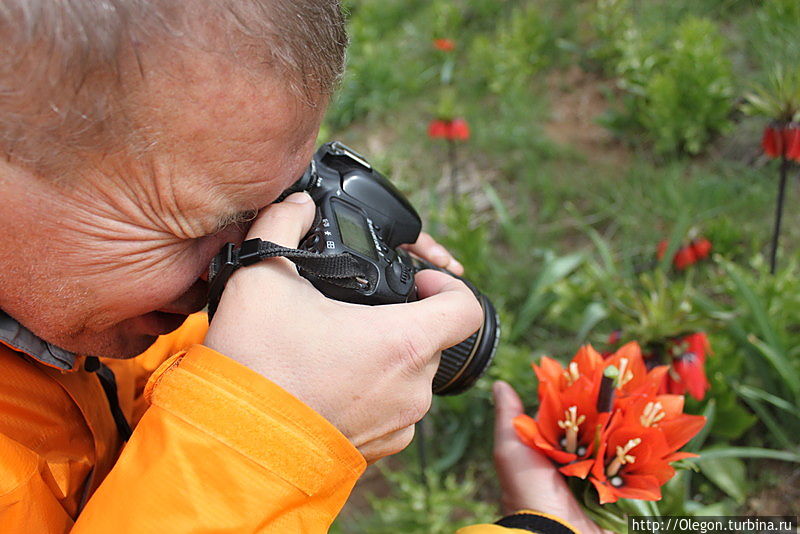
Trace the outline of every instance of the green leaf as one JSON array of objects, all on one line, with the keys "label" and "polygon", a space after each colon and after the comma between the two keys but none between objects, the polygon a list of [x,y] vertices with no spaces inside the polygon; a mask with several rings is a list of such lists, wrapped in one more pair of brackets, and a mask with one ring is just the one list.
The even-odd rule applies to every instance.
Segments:
[{"label": "green leaf", "polygon": [[659,262],[658,269],[664,273],[669,272],[673,257],[681,245],[688,231],[691,224],[691,220],[688,213],[685,210],[680,213],[679,218],[672,231],[669,237],[667,250]]},{"label": "green leaf", "polygon": [[731,262],[725,261],[720,261],[723,267],[730,278],[734,283],[737,291],[745,302],[758,326],[761,335],[771,347],[782,347],[779,341],[778,335],[772,327],[770,320],[765,307],[753,290],[743,279],[739,270]]},{"label": "green leaf", "polygon": [[702,415],[706,417],[706,423],[704,427],[684,446],[682,450],[688,452],[698,452],[705,442],[714,424],[716,412],[716,402],[714,399],[710,399],[706,405]]},{"label": "green leaf", "polygon": [[599,322],[608,317],[609,313],[605,306],[598,302],[593,302],[586,307],[577,337],[578,343],[584,343],[589,333]]},{"label": "green leaf", "polygon": [[716,447],[712,449],[707,449],[700,452],[700,457],[695,460],[699,463],[718,458],[750,458],[769,459],[796,463],[800,463],[800,454],[790,451],[777,450],[753,447]]},{"label": "green leaf", "polygon": [[548,294],[548,290],[556,283],[566,277],[578,267],[585,259],[583,254],[577,253],[559,257],[552,257],[547,260],[540,275],[534,282],[512,328],[509,337],[510,342],[514,340],[531,326],[536,319],[552,301],[552,296]]},{"label": "green leaf", "polygon": [[743,503],[746,497],[747,490],[745,482],[746,478],[746,470],[744,462],[738,458],[728,457],[706,459],[699,464],[701,472],[713,483],[720,489],[732,498],[739,504]]},{"label": "green leaf", "polygon": [[751,334],[748,339],[759,351],[775,369],[784,382],[792,392],[796,399],[800,399],[800,377],[788,360],[784,351],[775,345],[769,346]]},{"label": "green leaf", "polygon": [[747,398],[761,400],[766,402],[786,412],[793,417],[798,417],[798,406],[795,405],[781,398],[755,387],[747,385],[734,385],[734,390],[740,395]]},{"label": "green leaf", "polygon": [[744,400],[758,416],[758,417],[770,431],[773,437],[781,447],[788,449],[792,449],[793,442],[784,429],[782,424],[777,421],[758,399],[745,397]]}]

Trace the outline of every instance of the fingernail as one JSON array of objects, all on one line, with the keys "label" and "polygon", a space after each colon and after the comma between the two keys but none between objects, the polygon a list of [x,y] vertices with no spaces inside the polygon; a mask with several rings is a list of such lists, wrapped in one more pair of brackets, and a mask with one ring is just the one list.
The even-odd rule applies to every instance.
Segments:
[{"label": "fingernail", "polygon": [[298,193],[294,193],[288,196],[284,201],[286,202],[298,204],[303,204],[307,203],[312,200],[310,196],[305,192],[300,192]]},{"label": "fingernail", "polygon": [[463,265],[457,260],[453,258],[450,263],[449,265],[451,271],[455,270],[459,270],[463,271]]}]

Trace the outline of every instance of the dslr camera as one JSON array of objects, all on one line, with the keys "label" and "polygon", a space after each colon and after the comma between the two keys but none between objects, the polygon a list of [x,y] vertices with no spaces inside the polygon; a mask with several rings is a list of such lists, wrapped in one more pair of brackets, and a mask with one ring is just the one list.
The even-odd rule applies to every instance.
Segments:
[{"label": "dslr camera", "polygon": [[[424,269],[434,269],[456,276],[406,252],[400,245],[415,243],[421,230],[421,219],[407,199],[361,155],[339,142],[330,142],[319,148],[304,174],[277,199],[278,203],[291,193],[305,191],[311,196],[316,206],[316,214],[311,228],[296,250],[273,246],[278,251],[270,255],[283,255],[297,263],[299,273],[330,299],[372,305],[402,303],[418,300],[413,274]],[[495,354],[500,332],[499,321],[494,307],[489,299],[463,278],[458,277],[467,284],[481,304],[483,311],[483,325],[466,340],[442,352],[440,364],[433,382],[433,392],[440,395],[458,394],[471,387],[489,366]],[[247,240],[238,251],[229,243],[211,264],[210,271],[210,312],[213,313],[231,266],[248,265],[267,256],[261,240],[254,240],[262,244],[261,255],[257,255],[259,245],[250,245]],[[340,279],[315,269],[306,269],[300,260],[311,260],[318,264],[344,258],[348,260],[350,272],[356,273],[346,285]]]}]

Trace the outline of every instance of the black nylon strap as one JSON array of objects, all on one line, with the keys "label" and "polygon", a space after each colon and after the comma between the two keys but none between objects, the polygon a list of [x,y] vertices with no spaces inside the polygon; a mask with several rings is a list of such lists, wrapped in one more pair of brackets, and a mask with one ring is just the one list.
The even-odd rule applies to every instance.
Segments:
[{"label": "black nylon strap", "polygon": [[[352,255],[346,253],[332,254],[322,254],[280,246],[272,242],[255,239],[245,241],[239,249],[238,258],[241,266],[247,266],[268,258],[277,257],[285,257],[297,265],[301,270],[322,278],[342,281],[343,287],[359,287],[354,278],[365,275]],[[351,280],[355,285],[348,285]]]},{"label": "black nylon strap", "polygon": [[90,372],[95,372],[99,380],[109,404],[110,410],[119,434],[123,441],[128,441],[132,435],[132,430],[120,407],[114,372],[95,357],[87,357],[84,364],[84,369]]},{"label": "black nylon strap", "polygon": [[295,263],[302,273],[313,275],[341,287],[354,289],[362,287],[363,282],[358,281],[365,279],[367,275],[353,256],[347,253],[323,254],[285,247],[271,242],[258,239],[245,240],[237,250],[233,243],[227,243],[212,263],[208,302],[209,319],[213,317],[228,279],[239,267],[252,265],[267,258],[284,257]]},{"label": "black nylon strap", "polygon": [[550,518],[532,513],[521,512],[503,518],[495,523],[504,527],[525,530],[539,534],[578,534],[563,524]]}]

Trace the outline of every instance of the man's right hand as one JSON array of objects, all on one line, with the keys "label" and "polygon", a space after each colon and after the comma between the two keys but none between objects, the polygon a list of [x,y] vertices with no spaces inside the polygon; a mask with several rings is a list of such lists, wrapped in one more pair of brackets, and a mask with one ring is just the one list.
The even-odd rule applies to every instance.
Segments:
[{"label": "man's right hand", "polygon": [[[284,258],[274,258],[237,271],[229,280],[205,340],[205,345],[236,360],[278,384],[326,418],[347,437],[369,462],[400,451],[411,442],[415,424],[429,409],[432,395],[431,384],[439,363],[440,351],[462,341],[479,328],[483,311],[471,291],[459,280],[434,270],[421,271],[416,277],[420,300],[412,303],[377,306],[356,305],[328,299],[297,273],[294,265]],[[268,240],[284,246],[295,248],[312,223],[315,211],[310,197],[304,193],[295,193],[282,202],[265,208],[256,219],[247,237]]]}]

